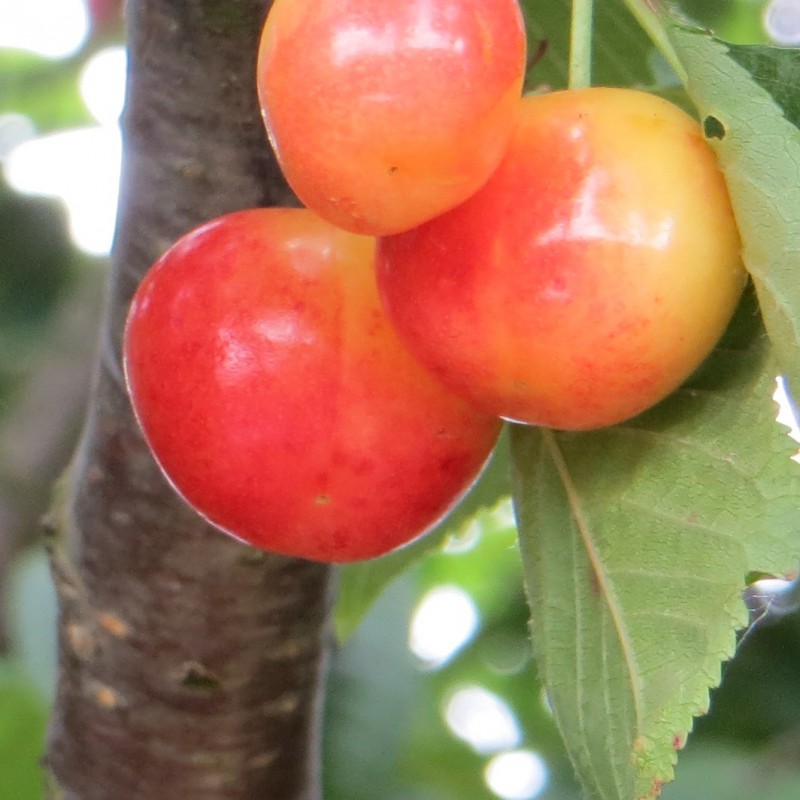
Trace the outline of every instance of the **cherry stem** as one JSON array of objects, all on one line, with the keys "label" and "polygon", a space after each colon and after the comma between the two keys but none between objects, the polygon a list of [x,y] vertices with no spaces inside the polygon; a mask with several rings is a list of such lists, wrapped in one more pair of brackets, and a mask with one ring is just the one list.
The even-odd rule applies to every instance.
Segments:
[{"label": "cherry stem", "polygon": [[593,19],[593,0],[572,0],[568,86],[572,89],[591,87]]}]

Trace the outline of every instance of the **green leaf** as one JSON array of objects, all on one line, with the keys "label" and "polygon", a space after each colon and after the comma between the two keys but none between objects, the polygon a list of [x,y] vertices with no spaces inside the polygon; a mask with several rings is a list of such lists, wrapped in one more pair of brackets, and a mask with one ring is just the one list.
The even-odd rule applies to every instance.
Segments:
[{"label": "green leaf", "polygon": [[[422,676],[407,645],[405,631],[415,600],[413,575],[395,581],[371,608],[362,626],[333,657],[326,703],[327,709],[323,751],[326,800],[369,800],[394,796],[400,779],[394,766],[402,753],[408,737],[410,722]],[[376,791],[376,773],[381,777]]]},{"label": "green leaf", "polygon": [[765,6],[769,0],[680,0],[680,8],[703,28],[713,31],[714,35],[725,40],[751,44],[758,43],[766,44],[770,41],[763,23]]},{"label": "green leaf", "polygon": [[33,120],[40,132],[47,132],[92,123],[91,117],[81,98],[77,79],[90,51],[83,51],[70,59],[55,61],[23,51],[0,48],[0,113],[21,113]]},{"label": "green leaf", "polygon": [[[425,591],[444,585],[456,585],[468,593],[479,607],[485,624],[487,619],[502,615],[511,603],[523,599],[520,559],[517,544],[517,535],[510,496],[506,497],[492,509],[484,508],[474,513],[466,526],[462,528],[458,538],[450,538],[448,549],[432,554],[424,560],[419,571],[419,585]],[[507,587],[498,593],[497,586]]]},{"label": "green leaf", "polygon": [[[606,0],[595,4],[594,26],[593,79],[597,85],[618,86],[637,85],[655,90],[675,83],[675,77],[669,73],[662,58],[621,0]],[[522,8],[525,15],[531,62],[526,83],[528,90],[544,85],[556,89],[565,88],[567,83],[569,27],[572,0],[522,0]]]},{"label": "green leaf", "polygon": [[43,789],[43,778],[38,764],[43,752],[43,742],[46,718],[46,711],[43,703],[34,689],[12,664],[0,660],[0,785],[3,797],[15,800],[41,800]]},{"label": "green leaf", "polygon": [[790,459],[796,447],[775,420],[774,387],[775,368],[769,344],[760,330],[752,298],[748,296],[725,341],[688,384],[650,412],[618,427],[582,434],[518,427],[511,432],[514,486],[535,656],[559,727],[587,797],[605,800],[636,800],[658,796],[661,786],[672,778],[676,750],[683,745],[694,716],[707,711],[709,689],[718,683],[721,663],[734,653],[735,631],[748,621],[740,593],[749,572],[782,574],[796,567],[800,521],[800,466]]},{"label": "green leaf", "polygon": [[726,176],[743,241],[743,258],[755,284],[766,327],[776,351],[780,367],[794,392],[800,391],[800,281],[796,278],[800,260],[800,132],[795,124],[800,118],[800,96],[795,88],[800,84],[800,51],[728,45],[698,31],[675,25],[669,27],[668,35],[687,73],[687,90],[704,120],[711,118],[719,122],[717,138],[711,138]]},{"label": "green leaf", "polygon": [[479,479],[464,499],[429,534],[407,546],[386,556],[368,561],[345,565],[339,569],[339,585],[334,617],[335,630],[340,641],[344,641],[350,636],[379,595],[394,579],[424,556],[439,549],[448,538],[458,535],[481,510],[493,507],[510,494],[507,435],[503,432],[490,460]]},{"label": "green leaf", "polygon": [[676,782],[665,790],[662,800],[696,800],[700,798],[712,798],[716,800],[753,800],[755,794],[773,800],[796,800],[800,795],[800,774],[788,758],[781,759],[780,754],[768,754],[771,758],[761,757],[755,760],[751,753],[741,748],[705,746],[690,754],[682,761],[680,774]]},{"label": "green leaf", "polygon": [[71,247],[66,216],[62,207],[54,200],[20,195],[9,189],[0,175],[0,240],[3,244],[0,254],[0,368],[19,368],[22,354],[27,346],[34,346],[38,343],[67,287],[71,276]]}]

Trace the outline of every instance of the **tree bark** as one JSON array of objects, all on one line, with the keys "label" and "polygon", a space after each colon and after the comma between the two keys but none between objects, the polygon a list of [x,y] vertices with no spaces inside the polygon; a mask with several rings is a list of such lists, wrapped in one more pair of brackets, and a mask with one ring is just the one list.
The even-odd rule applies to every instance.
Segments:
[{"label": "tree bark", "polygon": [[269,3],[264,0],[129,0],[127,7],[129,62],[128,97],[123,119],[124,157],[120,214],[97,371],[84,435],[56,506],[50,538],[53,571],[60,601],[58,686],[46,757],[51,797],[66,800],[313,800],[318,797],[317,746],[321,695],[327,645],[330,572],[326,566],[257,552],[213,530],[178,498],[162,477],[142,440],[128,404],[121,367],[121,337],[128,303],[144,271],[178,236],[207,219],[240,208],[293,202],[271,155],[258,111],[254,79],[258,35]]}]

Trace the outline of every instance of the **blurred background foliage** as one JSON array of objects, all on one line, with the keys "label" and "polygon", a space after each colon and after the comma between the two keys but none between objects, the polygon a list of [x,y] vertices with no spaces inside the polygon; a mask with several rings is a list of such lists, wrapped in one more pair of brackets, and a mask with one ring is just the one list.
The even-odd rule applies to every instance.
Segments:
[{"label": "blurred background foliage", "polygon": [[[114,96],[121,94],[125,71],[101,69],[116,85],[89,92],[93,62],[110,57],[119,66],[122,40],[121,0],[31,0],[25,5],[0,0],[0,795],[15,800],[39,800],[43,791],[38,766],[55,679],[55,603],[39,529],[57,476],[66,465],[80,429],[100,311],[118,172]],[[528,642],[527,613],[510,505],[506,501],[461,524],[442,546],[394,579],[332,659],[325,737],[325,800],[527,800],[579,800],[580,796],[536,676]],[[759,794],[778,800],[800,797],[800,619],[793,616],[747,635],[714,696],[709,716],[699,720],[665,800],[744,800]],[[597,6],[596,83],[643,86],[685,102],[670,72],[618,0],[605,0]],[[732,42],[797,44],[799,4],[790,0],[683,0],[685,14]],[[569,0],[525,1],[532,54],[528,89],[564,86]],[[82,131],[91,143],[102,129],[112,137],[107,151],[90,144],[87,158],[75,135]],[[73,42],[62,45],[44,44],[48,34],[77,28]],[[113,97],[105,111],[98,110],[98,93]],[[34,149],[57,140],[62,149]]]}]

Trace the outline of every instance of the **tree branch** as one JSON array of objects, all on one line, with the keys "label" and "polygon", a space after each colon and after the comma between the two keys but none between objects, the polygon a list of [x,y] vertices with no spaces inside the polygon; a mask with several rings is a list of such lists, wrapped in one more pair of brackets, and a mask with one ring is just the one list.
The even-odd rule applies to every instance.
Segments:
[{"label": "tree branch", "polygon": [[211,529],[178,499],[156,468],[132,417],[122,379],[120,345],[127,305],[144,271],[178,236],[207,219],[238,208],[293,202],[268,149],[255,98],[254,65],[258,34],[268,3],[254,0],[128,0],[129,86],[123,127],[125,147],[121,209],[100,358],[86,429],[54,516],[51,553],[60,606],[59,636],[60,672],[46,760],[51,780],[51,796],[71,800],[149,800],[186,797],[195,800],[311,800],[318,797],[316,741],[328,626],[330,569],[321,565],[259,553]]}]

